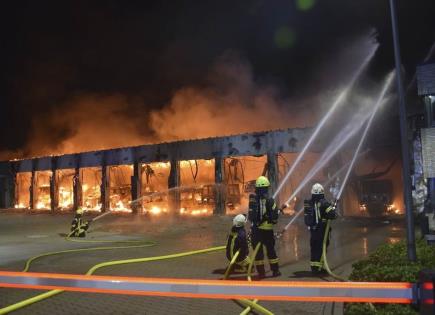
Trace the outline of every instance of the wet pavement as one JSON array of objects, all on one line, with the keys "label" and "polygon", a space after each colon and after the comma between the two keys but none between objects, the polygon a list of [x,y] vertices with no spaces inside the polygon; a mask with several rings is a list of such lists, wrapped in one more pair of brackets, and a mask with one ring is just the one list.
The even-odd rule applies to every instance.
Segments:
[{"label": "wet pavement", "polygon": [[[41,258],[32,264],[30,271],[83,274],[93,265],[105,261],[156,256],[206,248],[225,244],[227,234],[231,226],[232,217],[227,216],[217,217],[192,218],[182,217],[178,218],[168,217],[150,218],[142,216],[108,216],[92,225],[87,240],[97,240],[114,241],[109,243],[79,243],[67,241],[60,235],[67,232],[73,215],[25,214],[0,213],[0,270],[21,271],[27,259],[38,254],[69,249],[108,246],[120,246],[115,241],[130,240],[156,241],[156,245],[152,247],[90,251],[79,253],[66,253]],[[243,309],[233,301],[196,299],[132,296],[67,292],[34,304],[13,313],[18,314],[157,314],[239,314]],[[341,218],[334,222],[328,257],[329,264],[335,273],[344,276],[349,276],[351,263],[366,256],[378,246],[386,242],[395,242],[404,237],[403,222],[384,222],[362,218]],[[103,275],[213,279],[220,279],[227,263],[224,252],[220,251],[170,260],[114,266],[99,270],[96,274]],[[309,233],[300,218],[289,229],[276,244],[280,260],[282,276],[273,280],[319,281],[309,275]],[[275,314],[340,314],[340,304],[298,302],[259,302]],[[0,288],[0,308],[36,295],[43,291]],[[284,215],[280,220],[277,231],[290,221],[290,217]],[[326,277],[322,281],[332,281],[332,278]]]}]

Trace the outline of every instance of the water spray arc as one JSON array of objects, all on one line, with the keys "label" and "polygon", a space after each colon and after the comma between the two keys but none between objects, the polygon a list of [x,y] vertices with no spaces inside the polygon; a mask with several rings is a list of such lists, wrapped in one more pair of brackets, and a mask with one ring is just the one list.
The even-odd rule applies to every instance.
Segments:
[{"label": "water spray arc", "polygon": [[[317,163],[313,167],[285,203],[287,204],[290,202],[321,168],[323,168],[338,151],[342,147],[360,130],[367,120],[367,124],[355,153],[347,171],[345,178],[342,183],[337,198],[341,196],[349,176],[351,169],[352,169],[359,154],[360,149],[370,127],[377,110],[385,103],[384,99],[387,92],[390,87],[394,77],[394,72],[391,72],[388,76],[384,84],[381,92],[373,109],[368,114],[364,115],[362,119],[358,119],[359,123],[354,127],[355,122],[351,121],[334,139],[330,146],[324,152]],[[286,225],[281,233],[287,230],[297,217],[302,213],[303,209],[300,209],[288,224]]]},{"label": "water spray arc", "polygon": [[[288,205],[302,189],[317,173],[322,168],[328,163],[337,152],[362,126],[362,124],[350,133],[346,132],[346,136],[342,141],[340,146],[335,146],[335,150],[327,150],[331,147],[336,144],[336,140],[327,149],[315,165],[311,169],[306,176],[298,186],[293,192],[291,196],[290,196],[284,204]],[[303,212],[303,208],[301,208],[284,228],[280,233],[284,233],[293,223],[299,215]],[[335,138],[337,139],[341,138],[340,135]],[[363,119],[362,122],[366,122],[366,119]],[[351,125],[352,123],[348,124]],[[338,171],[341,172],[342,170]]]},{"label": "water spray arc", "polygon": [[[350,164],[346,173],[346,174],[336,198],[335,205],[343,193],[343,192],[355,163],[358,156],[360,150],[367,136],[369,130],[373,121],[375,115],[378,109],[383,103],[384,98],[389,88],[394,77],[394,70],[388,76],[381,93],[376,103],[375,107],[371,116],[367,123],[359,142]],[[332,221],[328,220],[326,227],[325,235],[323,241],[322,252],[322,256],[324,263],[324,267],[329,275],[339,280],[346,281],[346,279],[334,273],[330,268],[328,264],[326,247],[327,249],[327,240],[329,239],[330,227]]]},{"label": "water spray arc", "polygon": [[336,199],[340,199],[350,175],[362,146],[367,136],[368,131],[370,128],[373,121],[375,115],[379,107],[380,107],[387,92],[390,87],[394,77],[394,70],[388,76],[386,82],[380,95],[375,106],[375,108],[365,128],[352,159],[341,186]]},{"label": "water spray arc", "polygon": [[286,182],[300,162],[326,123],[338,107],[338,105],[342,104],[351,89],[363,72],[373,57],[377,49],[378,45],[375,45],[370,53],[363,62],[360,66],[357,71],[354,75],[345,89],[339,94],[337,98],[324,116],[321,120],[297,157],[295,161],[290,169],[281,181],[273,195],[273,199],[277,196],[284,186]]},{"label": "water spray arc", "polygon": [[324,152],[316,163],[301,182],[296,188],[288,199],[285,203],[288,204],[302,189],[322,168],[326,165],[345,144],[361,129],[364,124],[369,118],[373,110],[373,108],[369,113],[364,115],[360,118],[352,120],[334,139]]},{"label": "water spray arc", "polygon": [[[351,161],[349,161],[341,167],[333,176],[328,179],[328,181],[322,186],[328,186],[335,178],[339,177],[342,172],[350,165]],[[365,155],[371,150],[369,149],[368,149],[363,152],[359,153],[356,158],[357,159],[358,159],[364,155]]]},{"label": "water spray arc", "polygon": [[[321,184],[326,187],[327,186],[344,171],[345,168],[349,166],[350,162],[348,162],[343,166],[330,178],[325,183]],[[292,218],[285,228],[279,234],[278,232],[278,236],[282,236],[281,235],[288,227],[292,225],[295,220],[299,217],[302,212],[303,212],[304,208],[303,207],[297,211]],[[369,150],[367,150],[363,152],[358,154],[357,157],[358,158],[366,154]]]}]

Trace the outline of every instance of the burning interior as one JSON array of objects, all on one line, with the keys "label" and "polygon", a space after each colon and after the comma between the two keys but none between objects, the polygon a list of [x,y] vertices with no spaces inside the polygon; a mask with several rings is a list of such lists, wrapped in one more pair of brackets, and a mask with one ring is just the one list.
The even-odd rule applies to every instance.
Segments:
[{"label": "burning interior", "polygon": [[127,212],[132,212],[131,203],[132,199],[131,178],[133,174],[133,165],[120,165],[116,166],[109,166],[109,171],[110,210],[114,211]]},{"label": "burning interior", "polygon": [[35,174],[34,186],[35,185],[33,198],[34,202],[34,207],[39,210],[51,210],[51,200],[50,187],[51,171],[36,171]]},{"label": "burning interior", "polygon": [[15,208],[19,208],[21,209],[30,207],[30,198],[31,176],[31,172],[24,172],[20,173],[17,173],[15,184],[15,195],[16,197]]},{"label": "burning interior", "polygon": [[350,179],[345,197],[349,208],[353,210],[347,214],[376,217],[386,215],[404,215],[404,205],[402,197],[403,183],[401,172],[401,160],[391,156],[384,150],[378,150],[376,155],[365,156],[363,163],[358,163],[355,168],[355,171]]},{"label": "burning interior", "polygon": [[80,169],[80,179],[82,194],[82,201],[81,199],[82,207],[87,210],[101,211],[102,207],[101,198],[102,168],[94,167],[89,168],[84,168]]},{"label": "burning interior", "polygon": [[74,190],[74,181],[75,169],[65,169],[63,170],[58,170],[55,172],[57,180],[58,186],[58,206],[60,210],[71,210],[74,205],[74,196],[73,198]]},{"label": "burning interior", "polygon": [[[110,210],[122,212],[133,212],[132,205],[136,204],[139,212],[154,215],[173,213],[184,215],[200,216],[213,214],[217,206],[218,191],[222,192],[224,213],[231,215],[247,212],[249,194],[254,192],[256,178],[268,172],[268,160],[265,155],[253,156],[230,157],[222,160],[222,183],[216,183],[216,163],[214,159],[206,160],[185,160],[178,162],[179,187],[167,189],[170,181],[171,162],[139,163],[140,185],[138,198],[132,204],[132,186],[134,171],[134,165],[107,166],[109,200]],[[32,196],[32,172],[17,172],[15,191],[16,200],[14,208],[31,208],[33,203],[33,209],[44,210],[51,209],[51,195],[55,196],[55,210],[72,210],[74,206],[74,191],[77,190],[78,198],[77,205],[89,210],[102,211],[102,187],[103,176],[101,167],[79,168],[79,185],[75,179],[76,169],[55,170],[56,189],[50,189],[52,171],[34,171],[34,183]],[[367,158],[366,162],[358,165],[342,198],[342,209],[348,215],[361,215],[374,216],[386,214],[402,214],[403,204],[396,197],[401,190],[400,167],[399,163],[391,163],[379,172],[375,172],[380,166],[379,162]],[[283,212],[290,215],[302,208],[304,199],[309,198],[311,185],[316,181],[324,184],[326,197],[332,201],[345,172],[339,170],[336,165],[343,165],[338,161],[334,161],[318,173],[298,194]],[[283,204],[317,161],[319,153],[307,153],[276,198],[279,205]],[[278,175],[279,181],[284,177],[297,157],[296,153],[282,153],[277,155]],[[170,198],[173,193],[180,200],[175,208],[170,206]]]},{"label": "burning interior", "polygon": [[169,209],[168,198],[168,181],[170,170],[170,162],[156,162],[158,163],[141,164],[140,170],[141,172],[141,200],[142,212],[153,215],[159,215],[163,213],[168,213]]},{"label": "burning interior", "polygon": [[216,189],[215,180],[215,164],[214,160],[189,160],[180,162],[180,215],[207,215],[212,214],[216,203],[215,193]]},{"label": "burning interior", "polygon": [[226,213],[230,214],[247,213],[248,207],[249,194],[254,192],[255,188],[255,179],[266,172],[266,165],[267,161],[266,156],[242,156],[244,157],[230,158],[225,159],[225,169],[224,173],[225,175],[226,197]]}]

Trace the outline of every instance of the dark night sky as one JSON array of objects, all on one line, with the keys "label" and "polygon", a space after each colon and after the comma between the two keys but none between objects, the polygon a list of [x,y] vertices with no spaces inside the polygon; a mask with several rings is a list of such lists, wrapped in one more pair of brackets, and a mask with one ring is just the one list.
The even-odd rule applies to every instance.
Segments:
[{"label": "dark night sky", "polygon": [[[306,0],[307,6],[312,2],[313,6],[305,10],[298,8],[296,0],[203,1],[97,1],[81,0],[43,1],[10,1],[2,3],[1,24],[1,87],[0,150],[21,148],[31,137],[31,123],[36,114],[49,111],[80,93],[118,93],[142,100],[144,112],[165,105],[175,91],[186,85],[200,86],[204,84],[211,64],[227,50],[235,51],[251,64],[256,79],[272,83],[289,96],[309,91],[310,79],[315,73],[319,60],[333,53],[335,48],[373,26],[378,32],[379,48],[371,70],[373,78],[380,77],[393,67],[393,58],[388,0],[351,1],[347,0]],[[435,0],[398,0],[402,56],[408,78],[412,75],[416,65],[422,61],[435,40]],[[60,138],[63,130],[56,130]],[[280,34],[285,37],[280,42]]]}]

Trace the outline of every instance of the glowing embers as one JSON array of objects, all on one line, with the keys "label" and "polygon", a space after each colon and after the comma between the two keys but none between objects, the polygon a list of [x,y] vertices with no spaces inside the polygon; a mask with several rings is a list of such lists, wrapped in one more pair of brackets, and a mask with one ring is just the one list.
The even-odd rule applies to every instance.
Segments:
[{"label": "glowing embers", "polygon": [[83,209],[90,210],[101,211],[102,206],[101,199],[101,192],[102,172],[101,168],[94,167],[92,168],[84,168],[80,169],[80,179],[82,195],[82,199],[81,201]]},{"label": "glowing embers", "polygon": [[119,166],[113,166],[109,167],[110,207],[111,211],[127,212],[131,212],[131,178],[133,174],[133,165],[121,165]]},{"label": "glowing embers", "polygon": [[403,210],[397,208],[395,204],[394,203],[392,204],[387,205],[387,214],[395,215],[399,215],[403,214]]},{"label": "glowing embers", "polygon": [[35,171],[34,194],[34,208],[40,210],[47,210],[51,209],[50,185],[50,181],[51,173],[50,171]]},{"label": "glowing embers", "polygon": [[31,176],[31,172],[24,172],[22,173],[17,173],[16,177],[16,181],[15,192],[16,199],[14,207],[17,208],[29,208],[30,204],[30,196]]},{"label": "glowing embers", "polygon": [[155,162],[157,163],[142,164],[140,169],[141,173],[141,189],[142,199],[141,197],[142,212],[146,214],[155,215],[159,215],[168,213],[169,206],[168,205],[168,181],[170,169],[170,162]]},{"label": "glowing embers", "polygon": [[179,192],[180,194],[180,206],[179,213],[182,215],[187,215],[198,216],[211,215],[215,206],[215,197],[216,193],[215,180],[215,165],[214,160],[189,160],[189,161],[180,161],[180,181],[181,183]]},{"label": "glowing embers", "polygon": [[255,182],[258,177],[264,174],[267,160],[265,156],[256,157],[252,156],[244,156],[246,157],[232,158],[227,158],[224,162],[224,174],[225,176],[224,181],[225,185],[226,213],[232,215],[240,213],[248,213],[248,202],[249,194],[255,192]]},{"label": "glowing embers", "polygon": [[67,169],[65,170],[57,170],[56,172],[58,187],[58,205],[59,209],[64,210],[72,210],[74,203],[74,190],[73,186],[75,171],[74,169]]},{"label": "glowing embers", "polygon": [[194,216],[205,215],[211,215],[212,213],[212,209],[205,207],[206,208],[198,209],[192,209],[188,210],[187,208],[180,208],[180,214],[183,215],[190,215]]}]

